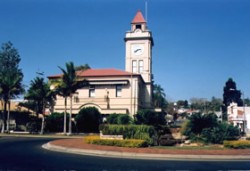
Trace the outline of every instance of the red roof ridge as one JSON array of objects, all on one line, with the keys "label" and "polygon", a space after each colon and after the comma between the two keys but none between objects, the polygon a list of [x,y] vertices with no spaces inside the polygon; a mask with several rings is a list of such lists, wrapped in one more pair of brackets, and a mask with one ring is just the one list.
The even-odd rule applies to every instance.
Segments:
[{"label": "red roof ridge", "polygon": [[[76,71],[77,76],[84,77],[100,77],[117,76],[128,76],[141,75],[139,74],[138,74],[122,70],[118,69],[110,68],[106,68],[108,69],[92,69],[82,70]],[[62,74],[58,75],[48,76],[48,78],[57,78],[62,76]]]},{"label": "red roof ridge", "polygon": [[139,10],[138,10],[134,18],[131,23],[135,24],[136,23],[146,23],[146,22],[141,11]]},{"label": "red roof ridge", "polygon": [[122,76],[134,74],[129,72],[117,69],[112,68],[108,68],[106,69],[90,69],[82,71],[81,70],[78,74],[78,76],[88,77],[86,76]]}]

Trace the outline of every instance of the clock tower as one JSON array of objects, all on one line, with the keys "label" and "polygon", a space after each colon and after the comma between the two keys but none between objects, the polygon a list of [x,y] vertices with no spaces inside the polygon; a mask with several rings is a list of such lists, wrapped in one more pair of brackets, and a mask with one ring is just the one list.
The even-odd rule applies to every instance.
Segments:
[{"label": "clock tower", "polygon": [[126,71],[137,74],[141,74],[146,86],[145,89],[145,102],[147,107],[151,107],[152,105],[152,54],[153,40],[152,33],[147,28],[147,23],[142,14],[141,11],[138,11],[135,16],[131,23],[131,30],[126,32],[125,39],[124,37],[125,43],[125,67]]}]

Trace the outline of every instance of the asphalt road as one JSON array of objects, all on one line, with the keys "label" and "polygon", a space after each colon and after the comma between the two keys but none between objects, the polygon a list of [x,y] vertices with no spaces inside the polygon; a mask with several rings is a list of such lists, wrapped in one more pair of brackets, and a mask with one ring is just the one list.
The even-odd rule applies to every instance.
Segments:
[{"label": "asphalt road", "polygon": [[42,148],[41,149],[41,145],[46,143],[53,139],[47,138],[36,138],[14,137],[0,137],[0,171],[69,171],[130,171],[155,171],[162,170],[166,171],[185,170],[198,170],[200,171],[205,170],[209,171],[216,170],[250,170],[250,161],[204,161],[196,162],[198,161],[162,161],[150,160],[126,159],[108,158],[96,157],[80,155],[69,154],[49,151]]}]

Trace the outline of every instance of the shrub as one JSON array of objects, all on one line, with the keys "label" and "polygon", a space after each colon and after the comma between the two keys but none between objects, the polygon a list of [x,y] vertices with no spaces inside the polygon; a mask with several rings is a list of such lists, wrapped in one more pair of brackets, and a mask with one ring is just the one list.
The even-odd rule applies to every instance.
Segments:
[{"label": "shrub", "polygon": [[120,115],[116,114],[112,114],[108,115],[107,119],[107,123],[110,124],[117,124],[118,122],[118,116]]},{"label": "shrub", "polygon": [[166,124],[165,115],[164,113],[156,112],[149,110],[139,110],[135,116],[136,118],[136,123],[139,124],[151,125],[155,126],[160,125],[164,125]]},{"label": "shrub", "polygon": [[216,127],[218,125],[217,116],[214,114],[207,114],[195,113],[190,116],[188,123],[185,124],[186,128],[187,129],[183,130],[184,135],[190,136],[188,135],[192,133],[197,134],[201,134],[202,130],[206,128]]},{"label": "shrub", "polygon": [[26,128],[28,132],[33,133],[38,133],[41,128],[41,119],[36,117],[31,117],[29,122],[26,124]]},{"label": "shrub", "polygon": [[147,146],[147,142],[144,140],[133,139],[117,140],[105,139],[101,139],[97,136],[88,136],[84,138],[84,141],[89,144],[103,145],[112,146],[125,147],[136,148],[141,147],[145,147]]},{"label": "shrub", "polygon": [[235,140],[239,138],[239,129],[230,124],[223,122],[221,123],[217,121],[217,116],[214,114],[205,114],[197,113],[190,116],[189,120],[182,124],[181,133],[187,136],[193,141],[197,141],[201,142],[210,143],[222,144],[224,140]]},{"label": "shrub", "polygon": [[110,124],[123,124],[121,125],[130,124],[132,122],[132,118],[127,114],[110,114],[107,118],[107,123]]},{"label": "shrub", "polygon": [[137,139],[146,140],[148,144],[153,144],[153,137],[155,134],[155,132],[154,127],[145,125],[102,125],[101,124],[100,129],[104,135],[124,135],[122,136],[126,139]]},{"label": "shrub", "polygon": [[238,127],[234,126],[231,124],[229,124],[225,122],[224,124],[226,124],[225,141],[226,140],[235,140],[239,139],[240,135],[240,131]]},{"label": "shrub", "polygon": [[189,119],[189,120],[182,124],[181,133],[187,136],[193,141],[197,141],[201,142],[210,143],[222,144],[224,139],[225,140],[229,140],[236,139],[239,137],[239,129],[227,123],[221,123],[217,121],[217,116],[214,114],[206,114],[196,113],[192,115],[191,115]]},{"label": "shrub", "polygon": [[122,114],[120,115],[119,115],[117,124],[125,125],[126,124],[130,124],[132,122],[132,118],[127,114]]},{"label": "shrub", "polygon": [[97,108],[93,107],[88,107],[80,110],[78,115],[77,115],[75,119],[76,121],[78,131],[83,132],[99,132],[99,127],[101,115]]},{"label": "shrub", "polygon": [[[33,129],[30,127],[32,122],[34,126],[34,121],[36,117],[31,115],[31,113],[27,111],[10,111],[10,118],[13,119],[11,118],[15,119],[16,125],[16,127],[11,128],[11,126],[10,125],[10,129],[15,129],[17,131],[31,131]],[[27,126],[29,127],[27,130]],[[1,115],[1,111],[0,113]]]},{"label": "shrub", "polygon": [[220,127],[216,127],[212,128],[207,128],[203,129],[202,133],[201,134],[202,137],[204,142],[207,143],[212,143],[219,144],[223,143],[224,137],[224,133]]},{"label": "shrub", "polygon": [[235,140],[239,138],[240,132],[238,128],[233,126],[234,125],[229,124],[225,122],[221,123],[219,123],[217,127],[207,128],[203,129],[201,135],[206,143],[211,143],[222,144],[224,140]]},{"label": "shrub", "polygon": [[223,142],[224,147],[229,148],[239,149],[243,149],[250,148],[250,142],[249,140],[245,140],[231,141],[227,141],[227,140]]},{"label": "shrub", "polygon": [[[55,113],[57,112],[53,113],[47,117],[46,118],[45,131],[50,132],[61,132],[63,131],[64,123],[64,113]],[[68,129],[68,127],[69,115],[67,114],[66,128]]]}]

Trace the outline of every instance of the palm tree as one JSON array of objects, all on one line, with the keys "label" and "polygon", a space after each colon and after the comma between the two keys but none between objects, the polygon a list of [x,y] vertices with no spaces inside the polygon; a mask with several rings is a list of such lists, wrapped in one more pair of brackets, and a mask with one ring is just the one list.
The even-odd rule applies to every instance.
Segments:
[{"label": "palm tree", "polygon": [[38,77],[35,78],[35,79],[31,81],[30,87],[26,95],[25,94],[25,99],[26,99],[33,102],[35,105],[36,109],[35,110],[38,117],[39,113],[42,113],[43,117],[42,118],[41,132],[39,133],[43,134],[44,130],[45,112],[45,108],[46,108],[48,104],[52,103],[55,98],[55,94],[54,93],[50,88],[49,84],[44,81],[44,78]]},{"label": "palm tree", "polygon": [[59,84],[56,89],[57,93],[61,96],[64,97],[64,106],[65,104],[64,111],[64,134],[66,134],[66,122],[67,104],[67,99],[69,96],[70,100],[70,105],[69,124],[69,136],[72,132],[72,127],[71,123],[72,113],[72,97],[73,95],[77,90],[78,89],[86,85],[87,83],[87,81],[83,79],[81,79],[77,77],[75,68],[73,62],[68,62],[70,63],[66,63],[66,70],[60,67],[59,68],[63,73],[61,81],[60,80]]},{"label": "palm tree", "polygon": [[91,67],[87,64],[83,64],[85,65],[75,66],[75,70],[77,71],[81,70],[82,71],[89,69],[91,69]]},{"label": "palm tree", "polygon": [[167,104],[166,99],[165,100],[166,94],[165,96],[164,90],[160,85],[154,84],[153,87],[153,101],[154,107],[161,108],[165,108]]},{"label": "palm tree", "polygon": [[[6,72],[1,74],[0,79],[0,87],[1,97],[3,101],[4,106],[3,119],[3,123],[2,132],[4,132],[6,125],[6,131],[9,132],[10,111],[10,107],[11,99],[14,98],[24,92],[24,89],[22,84],[21,84],[23,77],[22,73],[18,70],[11,70],[13,71]],[[8,110],[7,108],[8,105]],[[7,124],[6,122],[7,119]]]}]

